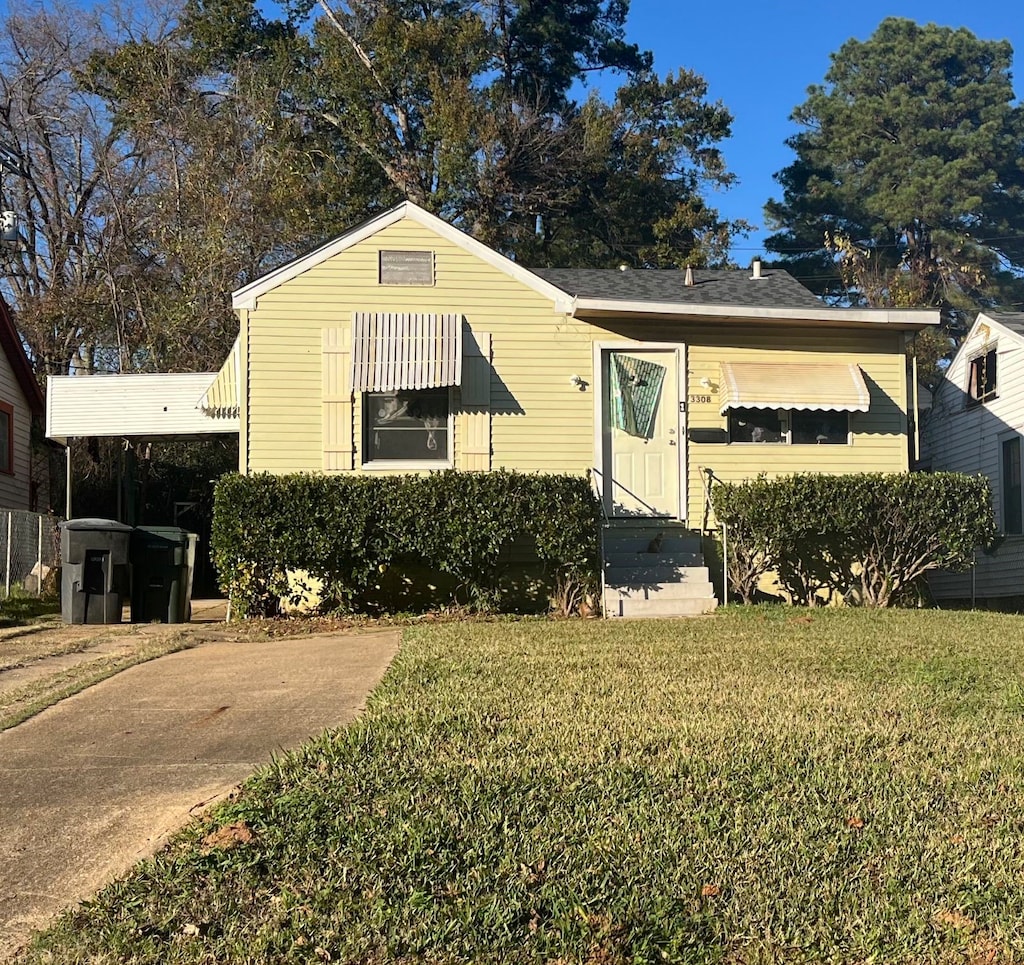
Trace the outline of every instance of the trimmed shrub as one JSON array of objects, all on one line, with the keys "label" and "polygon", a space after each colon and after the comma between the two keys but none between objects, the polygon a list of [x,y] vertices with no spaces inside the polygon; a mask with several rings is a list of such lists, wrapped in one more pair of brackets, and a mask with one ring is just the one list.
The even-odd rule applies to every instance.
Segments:
[{"label": "trimmed shrub", "polygon": [[538,475],[504,471],[483,474],[448,471],[424,476],[349,477],[313,475],[227,475],[218,482],[215,493],[212,553],[223,590],[230,595],[234,609],[246,616],[271,614],[289,592],[287,572],[302,570],[325,585],[325,606],[357,610],[388,569],[405,567],[449,576],[456,585],[455,603],[486,611],[499,607],[502,580],[515,547],[524,548],[544,567],[560,610],[572,613],[598,585],[600,561],[600,505],[587,478],[564,475]]},{"label": "trimmed shrub", "polygon": [[746,603],[751,601],[760,576],[774,570],[792,601],[811,606],[837,596],[850,603],[871,606],[887,606],[921,580],[928,570],[965,568],[971,564],[975,547],[988,544],[996,533],[991,496],[986,478],[953,473],[904,474],[798,475],[769,480],[763,477],[739,484],[716,484],[712,497],[717,518],[728,527],[730,585]]}]

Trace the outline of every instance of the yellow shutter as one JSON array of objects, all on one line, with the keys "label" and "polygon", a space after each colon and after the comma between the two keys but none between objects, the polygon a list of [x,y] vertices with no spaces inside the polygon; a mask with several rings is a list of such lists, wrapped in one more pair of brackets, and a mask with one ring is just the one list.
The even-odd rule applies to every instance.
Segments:
[{"label": "yellow shutter", "polygon": [[484,333],[471,333],[467,329],[464,333],[461,390],[461,410],[458,421],[459,433],[458,468],[468,471],[488,471],[491,467],[491,335]]},{"label": "yellow shutter", "polygon": [[350,328],[340,329],[323,329],[322,336],[322,433],[323,467],[325,471],[352,471],[354,464],[353,421],[353,400],[350,384]]}]

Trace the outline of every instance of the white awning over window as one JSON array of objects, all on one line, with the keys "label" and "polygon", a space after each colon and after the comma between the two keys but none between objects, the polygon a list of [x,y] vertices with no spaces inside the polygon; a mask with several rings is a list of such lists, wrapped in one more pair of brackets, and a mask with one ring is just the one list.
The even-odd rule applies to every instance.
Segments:
[{"label": "white awning over window", "polygon": [[239,341],[237,337],[227,357],[216,377],[200,399],[197,405],[206,415],[216,418],[239,418],[240,358]]},{"label": "white awning over window", "polygon": [[355,392],[383,392],[404,389],[421,389],[459,385],[461,380],[462,358],[461,316],[456,314],[396,313],[355,312],[353,320],[352,368],[352,387]]},{"label": "white awning over window", "polygon": [[723,363],[721,367],[720,414],[736,408],[851,411],[867,412],[870,404],[870,394],[861,369],[856,364],[824,363],[797,364]]}]

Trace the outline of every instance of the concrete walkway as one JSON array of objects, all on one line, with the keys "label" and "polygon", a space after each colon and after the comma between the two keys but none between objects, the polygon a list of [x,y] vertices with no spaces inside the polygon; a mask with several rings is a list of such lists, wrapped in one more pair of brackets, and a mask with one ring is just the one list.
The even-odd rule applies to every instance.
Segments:
[{"label": "concrete walkway", "polygon": [[84,898],[162,844],[169,834],[210,803],[224,796],[277,750],[294,746],[323,729],[353,720],[397,651],[399,632],[385,631],[250,642],[212,642],[131,668],[0,734],[0,960],[11,954],[33,928],[78,899]]}]

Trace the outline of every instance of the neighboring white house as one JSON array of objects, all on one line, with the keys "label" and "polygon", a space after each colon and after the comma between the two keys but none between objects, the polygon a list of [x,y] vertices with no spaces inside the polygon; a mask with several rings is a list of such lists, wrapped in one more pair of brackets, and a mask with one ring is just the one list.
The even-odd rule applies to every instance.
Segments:
[{"label": "neighboring white house", "polygon": [[985,475],[990,481],[1000,538],[987,551],[978,550],[974,570],[963,573],[935,573],[929,581],[936,600],[1024,600],[1024,489],[1021,484],[1024,446],[1024,313],[981,313],[933,395],[931,410],[924,418],[922,432],[922,468]]}]

